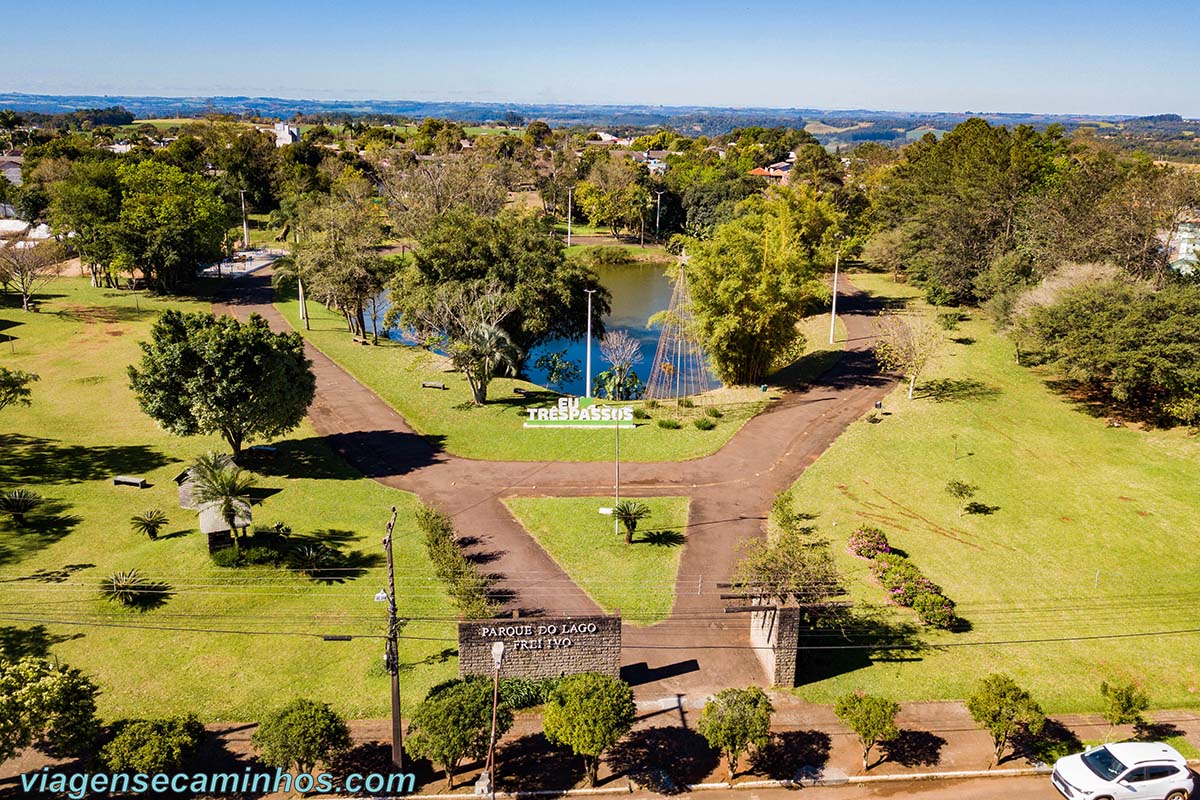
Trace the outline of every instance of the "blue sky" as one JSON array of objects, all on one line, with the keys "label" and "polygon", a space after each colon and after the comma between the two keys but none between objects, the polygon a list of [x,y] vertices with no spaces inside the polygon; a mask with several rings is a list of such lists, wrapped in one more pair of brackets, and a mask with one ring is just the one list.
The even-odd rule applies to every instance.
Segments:
[{"label": "blue sky", "polygon": [[195,2],[124,0],[53,0],[27,7],[19,28],[5,33],[0,59],[0,90],[76,94],[267,95],[296,98],[357,98],[844,108],[1118,114],[1178,113],[1200,117],[1200,35],[1194,3],[1179,0],[1005,1],[858,0],[640,3],[563,0],[337,2],[256,0]]}]

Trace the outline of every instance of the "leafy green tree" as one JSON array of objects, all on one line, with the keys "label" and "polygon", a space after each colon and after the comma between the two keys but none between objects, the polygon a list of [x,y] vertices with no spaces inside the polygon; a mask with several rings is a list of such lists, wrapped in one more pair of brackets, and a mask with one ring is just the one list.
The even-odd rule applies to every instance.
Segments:
[{"label": "leafy green tree", "polygon": [[49,191],[50,196],[49,219],[55,233],[61,236],[71,235],[71,245],[90,272],[93,286],[115,287],[115,275],[112,266],[120,234],[118,222],[121,209],[123,189],[118,163],[114,161],[79,161],[73,163],[68,177],[51,185]]},{"label": "leafy green tree", "polygon": [[167,431],[182,436],[220,433],[236,456],[247,439],[277,437],[298,427],[315,395],[315,379],[300,336],[294,332],[274,334],[262,318],[253,314],[245,324],[229,316],[217,317],[210,313],[184,313],[169,309],[155,322],[149,342],[142,342],[143,357],[139,365],[129,367],[130,383],[143,411]]},{"label": "leafy green tree", "polygon": [[1015,736],[1023,732],[1035,735],[1041,732],[1046,720],[1045,714],[1027,691],[1023,690],[1007,675],[994,673],[985,677],[967,700],[967,708],[974,721],[986,729],[992,737],[994,746],[994,760],[999,763],[1004,752],[1012,743]]},{"label": "leafy green tree", "polygon": [[164,291],[173,292],[192,280],[199,264],[222,258],[225,235],[230,221],[226,206],[209,180],[202,176],[185,173],[177,167],[152,161],[124,164],[118,168],[123,190],[123,197],[117,223],[118,238],[114,246],[113,267],[129,272],[140,269],[149,285]]},{"label": "leafy green tree", "polygon": [[[452,158],[429,160],[415,158],[412,152],[392,150],[373,161],[395,230],[403,236],[423,238],[430,229],[439,227],[443,216],[452,213],[493,217],[503,209],[507,199],[507,189],[496,165],[482,153],[470,151]],[[419,144],[413,149],[419,152]]]},{"label": "leafy green tree", "polygon": [[197,505],[214,504],[230,531],[235,549],[239,547],[238,516],[245,514],[248,507],[246,496],[255,483],[254,477],[240,469],[228,456],[218,453],[208,453],[200,456],[189,470],[192,483],[192,499]]},{"label": "leafy green tree", "polygon": [[639,501],[629,500],[623,500],[614,507],[613,514],[625,529],[626,543],[632,545],[634,535],[640,521],[651,517],[651,510],[646,504]]},{"label": "leafy green tree", "polygon": [[575,196],[580,208],[593,225],[603,225],[608,227],[612,236],[617,238],[622,228],[638,230],[644,222],[644,214],[649,205],[650,195],[645,183],[644,168],[640,169],[631,159],[599,159],[592,167],[587,179],[577,185]]},{"label": "leafy green tree", "polygon": [[100,759],[111,772],[138,772],[150,774],[175,771],[184,768],[198,752],[205,734],[204,726],[194,714],[164,719],[122,720],[114,724],[115,736],[100,750]]},{"label": "leafy green tree", "polygon": [[1110,736],[1113,728],[1119,725],[1141,725],[1145,723],[1144,713],[1149,707],[1149,696],[1134,683],[1112,684],[1103,681],[1100,686],[1100,694],[1104,705],[1102,715],[1111,726],[1106,739]]},{"label": "leafy green tree", "polygon": [[732,584],[736,590],[748,596],[773,599],[783,603],[795,600],[803,604],[817,605],[845,593],[843,585],[828,541],[811,539],[798,530],[781,530],[779,534],[768,539],[756,539],[743,545],[744,555],[735,568]]},{"label": "leafy green tree", "polygon": [[636,712],[632,690],[624,681],[597,673],[582,673],[565,677],[551,693],[543,712],[543,727],[547,739],[553,743],[570,747],[575,754],[583,757],[588,785],[594,785],[597,779],[600,756],[631,729]]},{"label": "leafy green tree", "polygon": [[[487,680],[472,679],[454,682],[433,692],[413,711],[404,748],[413,756],[426,758],[445,770],[448,790],[453,789],[454,776],[463,758],[480,758],[486,755],[490,741],[492,712],[492,686]],[[511,710],[501,705],[497,710],[496,733],[498,739],[511,727],[513,719]]]},{"label": "leafy green tree", "polygon": [[566,358],[566,350],[560,350],[540,355],[534,363],[535,368],[546,372],[546,382],[548,386],[561,388],[579,378],[581,374],[578,362]]},{"label": "leafy green tree", "polygon": [[823,263],[832,263],[835,231],[841,216],[829,200],[807,187],[774,189],[766,198],[752,198],[744,202],[735,218],[715,229],[710,239],[689,244],[690,263],[688,271],[697,326],[718,377],[728,385],[760,384],[772,368],[792,361],[804,344],[796,323],[829,294],[819,277]]},{"label": "leafy green tree", "polygon": [[250,740],[264,763],[283,769],[296,768],[299,773],[307,773],[320,764],[328,765],[335,756],[349,747],[351,742],[348,728],[343,718],[326,704],[307,699],[298,699],[267,715],[260,723]]},{"label": "leafy green tree", "polygon": [[879,366],[883,371],[899,373],[908,379],[908,399],[912,400],[916,382],[932,363],[944,341],[943,333],[925,318],[910,316],[902,317],[897,314],[885,314],[880,317],[880,337],[872,351]]},{"label": "leafy green tree", "polygon": [[898,735],[895,718],[899,712],[899,705],[893,700],[860,692],[853,692],[838,698],[835,707],[835,712],[841,722],[857,735],[863,748],[862,757],[862,770],[869,770],[869,759],[872,748],[878,743],[890,741]]},{"label": "leafy green tree", "polygon": [[953,479],[948,481],[945,487],[945,491],[958,501],[960,506],[960,516],[961,516],[967,504],[978,490],[978,486],[962,480]]},{"label": "leafy green tree", "polygon": [[11,405],[30,405],[31,391],[28,385],[40,379],[38,375],[23,371],[0,367],[0,411]]},{"label": "leafy green tree", "polygon": [[49,746],[57,754],[70,757],[80,755],[92,745],[99,733],[95,699],[100,690],[80,671],[44,658],[28,657],[14,661],[0,660],[0,762],[6,761],[22,749],[34,744]]},{"label": "leafy green tree", "polygon": [[744,689],[732,688],[722,690],[706,703],[697,723],[697,730],[705,739],[710,747],[721,753],[727,760],[728,780],[732,781],[736,774],[740,759],[751,747],[763,748],[769,739],[771,716],[774,709],[765,693],[758,686]]},{"label": "leafy green tree", "polygon": [[495,288],[513,308],[500,319],[482,320],[502,326],[523,354],[552,339],[579,340],[587,330],[587,290],[594,290],[592,313],[595,335],[603,335],[603,319],[610,311],[610,296],[592,269],[576,260],[565,258],[564,245],[553,236],[547,224],[533,215],[507,212],[491,219],[459,210],[445,212],[424,231],[410,263],[391,284],[389,295],[393,309],[392,319],[408,320],[427,313],[441,302],[441,292],[453,296],[471,292],[471,285]]}]

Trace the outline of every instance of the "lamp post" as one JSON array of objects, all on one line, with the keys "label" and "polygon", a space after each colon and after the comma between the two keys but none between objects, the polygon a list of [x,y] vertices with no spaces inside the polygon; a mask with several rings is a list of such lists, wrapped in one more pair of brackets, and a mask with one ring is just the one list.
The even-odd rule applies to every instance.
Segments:
[{"label": "lamp post", "polygon": [[614,534],[620,534],[619,526],[620,522],[616,510],[620,503],[619,486],[619,439],[620,421],[619,416],[614,415],[615,448],[614,453],[614,485],[615,499],[613,512],[614,524]]},{"label": "lamp post", "polygon": [[480,782],[494,800],[495,796],[495,753],[498,701],[498,686],[500,673],[506,649],[503,641],[495,641],[492,646],[491,651],[494,664],[493,702],[491,728],[487,764],[483,773],[480,777]]},{"label": "lamp post", "polygon": [[241,207],[243,220],[243,249],[248,251],[249,247],[248,227],[245,202],[245,189],[239,189],[239,193],[241,198]]},{"label": "lamp post", "polygon": [[833,281],[829,343],[833,345],[835,337],[836,307],[838,288],[838,274],[841,248],[840,235],[837,236],[839,240],[835,256],[835,267]]},{"label": "lamp post", "polygon": [[665,190],[654,190],[656,195],[656,220],[655,237],[657,241],[660,237],[660,227],[661,205],[661,197],[665,192]]},{"label": "lamp post", "polygon": [[591,398],[592,365],[592,296],[596,290],[593,289],[585,290],[588,296],[587,305],[587,323],[585,366],[585,397]]},{"label": "lamp post", "polygon": [[567,246],[570,247],[572,242],[572,225],[573,207],[572,203],[573,199],[573,185],[568,188],[568,202],[567,225]]}]

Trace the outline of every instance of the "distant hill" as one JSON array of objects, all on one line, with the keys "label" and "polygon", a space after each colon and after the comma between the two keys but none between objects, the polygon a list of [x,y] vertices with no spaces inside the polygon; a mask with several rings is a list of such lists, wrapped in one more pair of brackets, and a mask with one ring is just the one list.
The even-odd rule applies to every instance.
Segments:
[{"label": "distant hill", "polygon": [[576,126],[592,128],[645,128],[666,125],[690,135],[715,135],[748,125],[806,127],[826,143],[905,140],[907,132],[924,127],[933,130],[948,130],[969,117],[981,117],[1002,125],[1028,124],[1040,128],[1057,123],[1071,129],[1082,124],[1120,123],[1131,116],[1099,117],[1091,116],[970,112],[899,112],[862,109],[838,110],[799,108],[552,104],[534,104],[389,100],[315,100],[234,96],[214,97],[70,96],[0,93],[0,108],[55,114],[69,113],[81,109],[121,106],[140,118],[193,116],[211,112],[289,119],[297,115],[341,117],[392,115],[416,119],[435,117],[475,124],[497,120],[543,120],[554,126]]}]

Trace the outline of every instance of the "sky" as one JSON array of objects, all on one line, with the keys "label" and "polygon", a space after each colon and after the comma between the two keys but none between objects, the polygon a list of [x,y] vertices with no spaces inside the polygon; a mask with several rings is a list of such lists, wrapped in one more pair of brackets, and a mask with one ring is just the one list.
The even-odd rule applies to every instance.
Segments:
[{"label": "sky", "polygon": [[1176,113],[1200,118],[1200,37],[1194,3],[1180,0],[957,0],[853,0],[604,2],[600,0],[461,0],[391,1],[163,0],[50,0],[27,7],[20,26],[0,37],[0,92],[190,96],[242,95],[313,99],[393,99],[552,103],[748,106],[918,111],[1134,114]]}]

